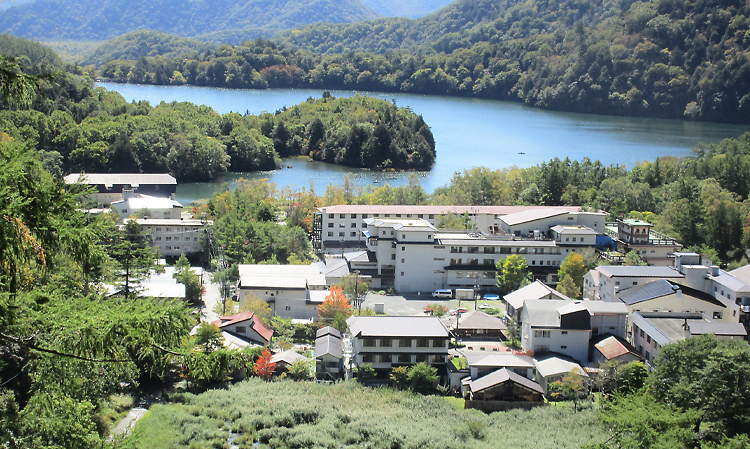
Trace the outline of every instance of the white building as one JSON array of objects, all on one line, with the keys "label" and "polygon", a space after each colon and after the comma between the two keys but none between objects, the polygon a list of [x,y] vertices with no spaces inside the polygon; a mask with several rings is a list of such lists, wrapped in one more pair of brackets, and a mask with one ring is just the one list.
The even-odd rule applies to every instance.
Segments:
[{"label": "white building", "polygon": [[[212,225],[212,221],[205,221],[179,218],[175,219],[156,219],[138,219],[134,220],[139,224],[143,234],[149,236],[154,248],[158,249],[160,256],[171,257],[169,256],[178,257],[183,254],[190,254],[202,252],[204,250],[201,244],[200,239],[201,234],[206,226]],[[131,219],[125,219],[125,223]]]},{"label": "white building", "polygon": [[600,266],[588,272],[584,277],[584,298],[612,302],[618,301],[617,293],[626,289],[658,280],[665,279],[675,282],[682,283],[685,276],[673,268],[658,266],[612,266]]},{"label": "white building", "polygon": [[521,355],[510,353],[476,353],[466,354],[467,364],[470,371],[470,376],[472,380],[476,380],[500,369],[507,369],[528,379],[533,379],[536,373],[533,359],[526,355]]},{"label": "white building", "polygon": [[448,360],[449,341],[450,333],[438,317],[420,316],[413,317],[397,316],[352,316],[347,321],[352,338],[352,363],[356,366],[367,363],[375,369],[377,382],[388,381],[391,369],[398,366],[408,366],[423,362],[432,365],[438,369],[438,374],[443,378],[447,374],[445,366]]},{"label": "white building", "polygon": [[526,260],[533,277],[551,284],[557,283],[557,270],[569,252],[584,248],[593,248],[596,242],[593,237],[574,248],[559,246],[557,242],[548,238],[545,234],[530,238],[505,235],[488,235],[477,232],[440,232],[424,219],[365,218],[362,231],[367,252],[348,253],[344,255],[351,265],[351,269],[372,276],[372,287],[377,288],[391,288],[400,292],[431,291],[444,288],[465,288],[494,289],[496,284],[496,263],[512,254],[522,255]]},{"label": "white building", "polygon": [[117,201],[111,202],[111,209],[125,218],[131,217],[143,211],[149,211],[149,218],[158,219],[180,219],[183,207],[180,203],[170,198],[150,197],[144,196],[136,197],[126,192],[124,199]]},{"label": "white building", "polygon": [[[525,235],[536,230],[546,234],[550,227],[556,225],[582,225],[593,229],[600,234],[604,233],[605,214],[601,212],[581,212],[579,206],[432,206],[410,205],[335,205],[319,208],[315,216],[313,235],[313,244],[316,250],[324,252],[342,248],[364,248],[364,241],[358,230],[364,227],[362,221],[369,218],[392,219],[422,219],[437,229],[441,219],[449,215],[456,217],[466,216],[474,226],[475,230],[488,235],[507,234],[505,230],[510,228],[504,219],[516,223],[516,227],[511,234]],[[527,215],[522,213],[543,210],[546,212]]]},{"label": "white building", "polygon": [[[653,230],[653,225],[645,221],[634,219],[619,219],[615,222],[606,224],[606,233],[615,240],[619,252],[623,255],[631,251],[635,251],[643,261],[650,265],[669,266],[673,264],[674,253],[678,252],[682,249],[682,245],[672,238]],[[616,264],[623,264],[624,256],[619,257],[605,256]]]},{"label": "white building", "polygon": [[123,199],[124,192],[129,192],[154,197],[161,197],[173,199],[176,191],[177,182],[175,178],[168,174],[124,173],[91,173],[87,174],[69,174],[63,179],[67,185],[79,184],[88,185],[96,190],[96,192],[85,196],[85,198],[94,201],[101,207]]},{"label": "white building", "polygon": [[526,300],[523,312],[521,342],[522,348],[538,353],[555,352],[566,355],[581,362],[588,362],[589,342],[592,337],[606,333],[624,338],[627,318],[627,309],[624,304],[595,301],[537,300]]},{"label": "white building", "polygon": [[549,385],[557,381],[561,381],[565,377],[572,374],[581,376],[588,380],[588,375],[582,367],[578,364],[562,357],[553,356],[549,356],[544,358],[536,359],[535,363],[537,374],[535,380],[542,388],[545,395],[549,394]]},{"label": "white building", "polygon": [[522,320],[523,307],[526,300],[573,300],[540,281],[536,280],[528,285],[506,295],[503,298],[506,303],[506,315],[514,319],[520,324]]},{"label": "white building", "polygon": [[240,264],[239,268],[238,295],[241,306],[251,294],[266,301],[270,306],[274,314],[284,318],[314,320],[318,320],[318,307],[324,300],[328,292],[325,278],[318,265],[252,265]]}]

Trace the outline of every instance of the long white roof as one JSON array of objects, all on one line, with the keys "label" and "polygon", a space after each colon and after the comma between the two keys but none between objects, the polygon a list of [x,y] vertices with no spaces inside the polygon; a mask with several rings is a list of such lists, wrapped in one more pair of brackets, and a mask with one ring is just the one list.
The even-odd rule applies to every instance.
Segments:
[{"label": "long white roof", "polygon": [[366,337],[428,337],[449,338],[449,331],[438,317],[424,316],[353,316],[348,319],[347,322],[353,336]]}]

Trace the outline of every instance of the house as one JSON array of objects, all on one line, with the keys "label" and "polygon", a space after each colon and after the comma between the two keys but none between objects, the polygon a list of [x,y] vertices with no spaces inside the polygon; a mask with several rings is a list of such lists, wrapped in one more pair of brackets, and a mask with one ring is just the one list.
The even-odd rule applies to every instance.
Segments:
[{"label": "house", "polygon": [[535,374],[535,367],[533,359],[526,355],[522,355],[511,353],[466,353],[466,358],[469,369],[471,379],[475,380],[485,376],[488,374],[501,369],[505,369],[515,373],[528,379],[533,379]]},{"label": "house", "polygon": [[623,290],[658,280],[665,279],[675,282],[681,283],[685,276],[674,268],[659,266],[620,266],[611,265],[607,266],[600,266],[588,272],[584,277],[584,299],[599,300],[611,302],[618,302],[617,293]]},{"label": "house", "polygon": [[371,364],[376,374],[376,381],[384,382],[388,380],[392,367],[409,366],[422,362],[429,364],[437,368],[441,379],[446,377],[446,365],[448,358],[450,333],[438,317],[424,316],[352,316],[347,321],[351,334],[352,353],[351,358],[353,365]]},{"label": "house", "polygon": [[271,358],[271,362],[276,364],[274,372],[277,376],[278,375],[285,373],[293,363],[301,361],[305,362],[309,359],[293,350],[288,350],[274,354]]},{"label": "house", "polygon": [[219,328],[222,332],[226,332],[235,337],[241,338],[246,341],[265,346],[270,342],[274,332],[252,312],[243,312],[229,316],[223,316],[211,323]]},{"label": "house", "polygon": [[619,219],[615,222],[606,224],[606,233],[616,241],[618,251],[622,254],[626,254],[631,251],[635,251],[643,261],[650,265],[661,266],[672,266],[674,254],[682,249],[682,245],[672,238],[653,230],[653,225],[645,221],[634,219]]},{"label": "house", "polygon": [[342,336],[340,332],[334,328],[327,326],[320,329],[316,332],[315,351],[316,366],[315,375],[317,380],[329,380],[333,381],[341,379],[344,369],[343,363],[344,359],[344,353],[342,347]]},{"label": "house", "polygon": [[364,248],[364,242],[358,230],[364,228],[363,220],[370,218],[420,219],[437,228],[441,220],[448,216],[468,218],[476,231],[489,235],[504,234],[502,217],[521,212],[543,209],[560,211],[569,213],[571,217],[565,216],[562,224],[583,225],[593,229],[600,233],[604,232],[605,215],[600,212],[581,212],[579,206],[439,206],[417,205],[335,205],[319,208],[314,217],[313,228],[313,246],[319,253],[344,248]]},{"label": "house", "polygon": [[717,322],[700,313],[668,312],[647,312],[634,312],[631,318],[633,331],[631,341],[632,345],[642,354],[646,363],[651,366],[663,346],[696,336],[706,334],[713,334],[721,340],[737,340],[744,339],[747,335],[744,325],[740,323]]},{"label": "house", "polygon": [[592,348],[590,359],[595,366],[599,366],[603,363],[608,362],[615,361],[623,364],[642,360],[642,355],[630,344],[622,338],[605,334],[591,340]]},{"label": "house", "polygon": [[84,184],[93,188],[97,191],[84,197],[94,201],[101,207],[109,205],[113,202],[122,200],[125,192],[130,192],[152,197],[175,198],[177,183],[176,179],[168,174],[126,173],[91,173],[87,174],[69,174],[63,179],[67,185],[78,184]]},{"label": "house", "polygon": [[[578,231],[585,231],[583,242],[578,239],[578,243],[595,244],[595,235],[603,233],[605,213],[601,212],[587,212],[579,211],[573,212],[551,207],[533,208],[500,217],[500,228],[509,235],[520,237],[526,236],[530,237],[543,236],[562,232],[560,228],[554,231],[555,226],[565,226],[572,230],[579,226]],[[567,243],[573,243],[570,239]]]},{"label": "house", "polygon": [[[135,220],[140,227],[143,234],[149,237],[154,248],[158,250],[159,254],[166,257],[178,257],[183,254],[188,255],[203,252],[204,250],[201,244],[200,239],[202,233],[206,227],[213,225],[212,221],[186,219],[179,218],[175,219],[156,219],[144,218]],[[130,221],[132,219],[125,219],[124,222]]]},{"label": "house", "polygon": [[175,200],[169,198],[144,196],[136,197],[126,192],[123,199],[111,203],[111,209],[125,218],[132,217],[142,212],[147,212],[147,218],[180,220],[183,209],[183,205]]},{"label": "house", "polygon": [[502,335],[502,331],[506,330],[506,325],[498,318],[478,310],[460,314],[458,317],[451,317],[451,329],[458,338],[467,339],[500,339]]},{"label": "house", "polygon": [[473,401],[497,401],[520,402],[534,402],[539,403],[543,402],[543,398],[544,390],[538,383],[525,377],[519,375],[512,371],[505,369],[500,369],[469,383],[469,399]]},{"label": "house", "polygon": [[[636,312],[675,312],[704,314],[715,321],[724,322],[737,322],[737,318],[728,313],[726,306],[712,295],[700,291],[665,279],[661,279],[650,283],[641,285],[619,292],[618,296],[628,309],[628,314],[631,315]],[[633,329],[628,329],[628,335],[632,335]]]},{"label": "house", "polygon": [[256,265],[240,264],[239,269],[238,293],[240,305],[244,303],[251,295],[266,301],[272,309],[274,315],[286,318],[312,320],[318,320],[318,307],[323,301],[327,293],[325,277],[317,265]]},{"label": "house", "polygon": [[537,280],[515,291],[504,296],[503,298],[506,303],[506,315],[520,324],[522,319],[522,314],[524,302],[528,299],[537,300],[572,300],[569,297],[548,286],[542,282]]},{"label": "house", "polygon": [[535,359],[535,365],[537,373],[535,380],[542,388],[545,395],[549,395],[549,385],[557,381],[561,381],[570,374],[582,376],[588,379],[589,377],[585,370],[577,363],[562,356],[552,354]]},{"label": "house", "polygon": [[575,248],[562,246],[545,233],[537,233],[530,236],[517,236],[503,233],[494,235],[473,231],[447,232],[439,230],[426,220],[417,218],[365,218],[361,230],[367,252],[346,253],[345,257],[350,262],[350,270],[357,270],[372,277],[372,288],[391,288],[399,292],[426,292],[442,289],[472,288],[479,290],[496,289],[496,264],[513,254],[525,257],[533,278],[555,285],[559,267],[569,251],[595,247],[595,239],[591,238],[577,243]]},{"label": "house", "polygon": [[526,300],[522,322],[521,343],[523,348],[538,353],[555,352],[563,354],[581,362],[588,362],[589,342],[592,336],[607,333],[624,337],[627,318],[627,308],[622,304],[597,301],[533,300]]}]

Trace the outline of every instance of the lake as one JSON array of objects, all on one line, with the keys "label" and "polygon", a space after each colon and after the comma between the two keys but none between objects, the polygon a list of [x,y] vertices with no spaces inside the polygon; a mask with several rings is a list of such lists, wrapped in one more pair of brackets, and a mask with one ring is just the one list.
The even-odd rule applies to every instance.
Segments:
[{"label": "lake", "polygon": [[[478,166],[500,169],[512,166],[527,167],[547,161],[555,157],[577,159],[587,157],[600,160],[605,164],[624,164],[631,168],[636,162],[667,155],[684,156],[699,142],[715,142],[750,131],[749,126],[555,112],[527,107],[517,103],[469,98],[371,92],[358,93],[395,101],[398,106],[408,107],[423,117],[432,130],[436,143],[437,161],[430,172],[418,172],[422,186],[429,192],[448,184],[454,173]],[[155,105],[162,101],[184,101],[208,105],[220,113],[234,112],[256,114],[273,111],[303,102],[309,97],[321,98],[323,90],[313,89],[238,90],[188,86],[163,86],[99,83],[102,87],[119,92],[127,100],[146,100]],[[209,198],[226,182],[232,183],[238,178],[267,178],[279,186],[308,187],[312,182],[320,195],[329,183],[340,184],[347,173],[355,173],[355,184],[381,186],[387,183],[393,186],[408,183],[408,173],[385,174],[294,158],[285,160],[283,169],[258,173],[227,173],[212,183],[183,183],[178,185],[177,199],[186,204],[198,199]],[[334,91],[330,93],[337,97],[354,96],[358,91]]]}]

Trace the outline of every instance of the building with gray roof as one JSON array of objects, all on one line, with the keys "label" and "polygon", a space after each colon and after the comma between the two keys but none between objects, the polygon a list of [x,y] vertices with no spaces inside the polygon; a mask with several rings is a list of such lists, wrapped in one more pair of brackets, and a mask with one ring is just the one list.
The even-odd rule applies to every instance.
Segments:
[{"label": "building with gray roof", "polygon": [[[475,401],[492,401],[541,403],[543,400],[544,389],[536,382],[506,369],[501,369],[476,380],[471,381],[468,386],[470,400]],[[484,407],[483,410],[487,411]]]},{"label": "building with gray roof", "polygon": [[177,182],[175,178],[168,174],[128,173],[93,173],[69,174],[63,179],[67,185],[82,184],[93,187],[97,192],[85,196],[86,198],[96,202],[101,207],[123,199],[126,192],[154,197],[161,197],[173,199],[176,191]]}]

